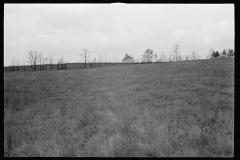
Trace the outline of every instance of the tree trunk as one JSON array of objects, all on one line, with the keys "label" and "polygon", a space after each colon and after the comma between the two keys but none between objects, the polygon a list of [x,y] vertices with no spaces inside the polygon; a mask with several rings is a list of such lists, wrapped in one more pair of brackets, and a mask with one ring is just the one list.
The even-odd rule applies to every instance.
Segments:
[{"label": "tree trunk", "polygon": [[85,69],[86,67],[86,52],[85,54]]}]

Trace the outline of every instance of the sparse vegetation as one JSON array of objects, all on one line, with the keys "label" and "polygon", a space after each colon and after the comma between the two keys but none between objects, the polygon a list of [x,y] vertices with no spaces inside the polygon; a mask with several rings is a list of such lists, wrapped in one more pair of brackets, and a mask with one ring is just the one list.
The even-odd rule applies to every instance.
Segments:
[{"label": "sparse vegetation", "polygon": [[134,58],[131,56],[127,54],[126,54],[122,61],[124,63],[134,63]]},{"label": "sparse vegetation", "polygon": [[154,62],[155,59],[156,61],[157,55],[157,54],[152,51],[154,50],[150,49],[149,49],[145,50],[145,51],[142,57],[142,62],[145,63],[150,63]]},{"label": "sparse vegetation", "polygon": [[212,59],[186,62],[125,65],[115,65],[103,68],[95,68],[80,70],[63,70],[48,72],[4,72],[4,156],[16,157],[21,156],[45,157],[64,156],[71,157],[94,156],[104,156],[129,157],[133,156],[150,157],[233,157],[234,151],[234,59]]}]

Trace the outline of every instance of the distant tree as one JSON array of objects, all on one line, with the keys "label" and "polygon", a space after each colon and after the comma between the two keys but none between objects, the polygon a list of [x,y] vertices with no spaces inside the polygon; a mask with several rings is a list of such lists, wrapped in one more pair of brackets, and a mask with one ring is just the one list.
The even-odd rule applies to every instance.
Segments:
[{"label": "distant tree", "polygon": [[191,53],[191,60],[196,60],[196,51],[193,50]]},{"label": "distant tree", "polygon": [[42,70],[42,65],[44,58],[45,57],[41,56],[39,62],[40,70]]},{"label": "distant tree", "polygon": [[170,50],[169,55],[169,62],[173,61],[172,60],[172,52]]},{"label": "distant tree", "polygon": [[232,48],[231,53],[231,57],[234,57],[235,56],[235,52]]},{"label": "distant tree", "polygon": [[45,68],[47,71],[47,68],[48,58],[44,58],[43,62],[43,66],[45,63]]},{"label": "distant tree", "polygon": [[134,58],[131,56],[127,54],[125,54],[125,56],[122,61],[124,63],[134,63]]},{"label": "distant tree", "polygon": [[185,61],[189,61],[190,59],[189,55],[186,55],[185,57]]},{"label": "distant tree", "polygon": [[175,44],[174,46],[173,44],[173,52],[175,56],[176,62],[178,60],[178,56],[180,53],[180,48],[181,48],[179,44]]},{"label": "distant tree", "polygon": [[218,51],[213,51],[213,52],[211,56],[213,58],[218,58],[220,55]]},{"label": "distant tree", "polygon": [[29,52],[28,53],[28,63],[30,63],[32,70],[36,71],[36,70],[37,66],[36,68],[38,61],[39,63],[42,58],[42,56],[41,52],[35,51],[31,51]]},{"label": "distant tree", "polygon": [[89,50],[84,48],[85,49],[80,50],[84,53],[79,53],[79,55],[83,56],[85,59],[85,69],[86,67],[87,54],[91,52]]},{"label": "distant tree", "polygon": [[50,63],[51,70],[52,72],[52,67],[55,60],[53,55],[50,55],[48,58],[49,63]]},{"label": "distant tree", "polygon": [[11,61],[11,69],[14,73],[15,70],[14,68],[15,66],[15,59],[14,57]]},{"label": "distant tree", "polygon": [[20,60],[16,60],[14,57],[11,61],[12,65],[11,64],[11,69],[14,73],[15,69],[16,66],[16,71],[19,71]]},{"label": "distant tree", "polygon": [[163,51],[161,54],[161,62],[165,62],[166,61],[166,57]]},{"label": "distant tree", "polygon": [[196,52],[195,58],[196,60],[201,59],[200,55],[197,53]]},{"label": "distant tree", "polygon": [[235,55],[235,53],[233,49],[229,49],[227,53],[227,57],[234,57]]},{"label": "distant tree", "polygon": [[102,56],[103,55],[99,54],[98,59],[98,66],[102,67],[100,66],[102,66],[101,62],[102,64]]},{"label": "distant tree", "polygon": [[18,72],[19,70],[19,68],[20,60],[15,60],[16,68]]},{"label": "distant tree", "polygon": [[212,55],[214,51],[213,48],[211,48],[208,53],[206,57],[207,59],[211,59]]},{"label": "distant tree", "polygon": [[65,61],[63,57],[62,56],[59,60],[58,58],[58,70],[66,69],[65,68],[64,62],[65,64],[64,60]]},{"label": "distant tree", "polygon": [[178,55],[178,59],[177,57],[178,61],[182,61],[182,56],[180,55]]},{"label": "distant tree", "polygon": [[96,64],[96,58],[94,58],[92,62],[91,64],[90,62],[90,67],[93,67],[94,65],[95,62]]},{"label": "distant tree", "polygon": [[99,57],[99,61],[97,62],[102,63],[102,55],[100,53]]},{"label": "distant tree", "polygon": [[153,59],[156,63],[157,61],[157,54],[155,53],[153,57]]},{"label": "distant tree", "polygon": [[24,69],[25,72],[25,60],[23,58],[22,63],[22,65]]},{"label": "distant tree", "polygon": [[145,62],[150,63],[156,58],[156,54],[154,54],[153,50],[149,49],[147,49],[144,53],[142,57],[142,61]]},{"label": "distant tree", "polygon": [[105,54],[105,65],[106,67],[107,55],[107,54]]},{"label": "distant tree", "polygon": [[162,56],[161,55],[157,56],[160,58],[156,58],[155,61],[155,62],[159,62],[158,63],[163,61],[162,58]]},{"label": "distant tree", "polygon": [[224,58],[227,56],[227,50],[225,49],[224,48],[221,54],[221,57]]}]

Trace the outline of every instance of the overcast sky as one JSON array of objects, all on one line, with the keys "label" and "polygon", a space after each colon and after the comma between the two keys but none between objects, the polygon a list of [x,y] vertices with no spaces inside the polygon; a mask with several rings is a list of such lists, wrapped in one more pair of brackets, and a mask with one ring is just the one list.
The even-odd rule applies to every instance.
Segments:
[{"label": "overcast sky", "polygon": [[140,59],[144,51],[149,48],[159,55],[163,52],[168,56],[174,44],[179,44],[181,47],[181,55],[185,56],[193,50],[197,51],[201,58],[205,58],[210,48],[221,51],[225,48],[234,48],[234,4],[127,4],[120,3],[116,4],[4,4],[4,66],[10,65],[13,58],[22,61],[23,59],[27,61],[27,52],[33,50],[41,51],[45,57],[52,55],[57,59],[63,57],[66,62],[83,62],[85,58],[78,56],[82,48],[87,48],[90,52],[88,59],[91,61],[96,57],[97,62],[101,56],[104,62],[105,60],[113,62],[121,61],[125,54],[130,54],[136,59]]}]

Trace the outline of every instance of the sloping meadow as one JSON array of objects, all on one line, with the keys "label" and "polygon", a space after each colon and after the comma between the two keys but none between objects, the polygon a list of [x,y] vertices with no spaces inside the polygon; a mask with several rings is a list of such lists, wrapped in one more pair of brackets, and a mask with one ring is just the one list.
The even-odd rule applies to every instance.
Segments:
[{"label": "sloping meadow", "polygon": [[4,155],[12,157],[16,156],[51,157],[57,156],[78,157],[157,157],[233,157],[234,152],[234,59],[224,59],[222,60],[214,60],[168,63],[121,65],[117,65],[100,68],[94,68],[78,70],[4,73]]}]

